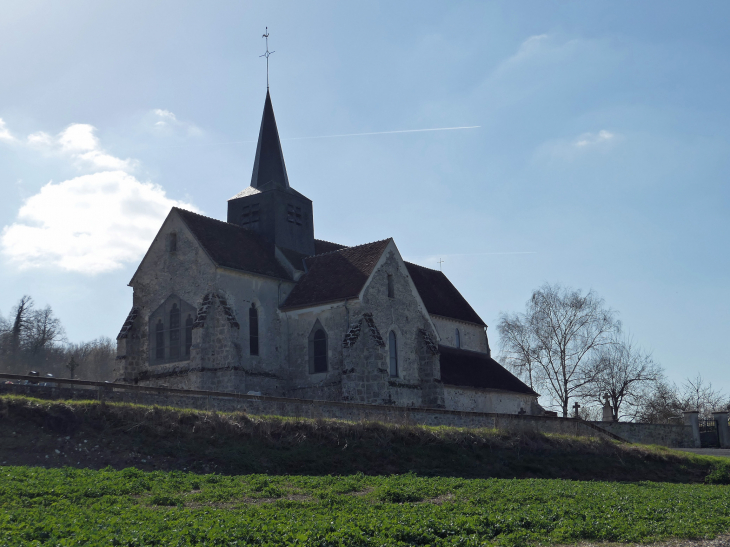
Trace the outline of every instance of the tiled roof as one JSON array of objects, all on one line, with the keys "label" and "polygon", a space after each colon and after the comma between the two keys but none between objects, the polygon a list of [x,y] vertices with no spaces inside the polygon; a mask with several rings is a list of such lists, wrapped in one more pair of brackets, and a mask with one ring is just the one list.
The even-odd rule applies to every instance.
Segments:
[{"label": "tiled roof", "polygon": [[375,265],[391,239],[366,244],[342,249],[310,257],[304,260],[308,271],[300,279],[289,295],[282,308],[304,307],[317,304],[357,297],[372,272]]},{"label": "tiled roof", "polygon": [[346,248],[346,246],[322,240],[314,239],[315,247],[315,253],[316,255],[330,252]]},{"label": "tiled roof", "polygon": [[497,362],[486,354],[439,345],[441,381],[448,385],[461,386],[509,391],[533,395],[538,395],[533,390],[508,371]]},{"label": "tiled roof", "polygon": [[421,297],[428,312],[432,314],[478,324],[485,325],[483,321],[445,275],[441,272],[406,262],[406,266],[413,282]]},{"label": "tiled roof", "polygon": [[308,255],[282,247],[279,247],[279,249],[293,267],[300,271],[304,270],[303,261]]},{"label": "tiled roof", "polygon": [[275,258],[273,245],[254,232],[230,223],[224,222],[181,209],[174,208],[190,230],[217,265],[278,278],[289,279],[288,274]]}]

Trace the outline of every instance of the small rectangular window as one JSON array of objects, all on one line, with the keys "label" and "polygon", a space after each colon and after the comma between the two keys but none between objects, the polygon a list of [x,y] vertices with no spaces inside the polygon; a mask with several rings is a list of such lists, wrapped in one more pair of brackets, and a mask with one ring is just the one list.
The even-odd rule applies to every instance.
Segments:
[{"label": "small rectangular window", "polygon": [[176,252],[177,248],[177,238],[176,236],[177,234],[173,232],[173,233],[168,234],[168,250],[171,252]]},{"label": "small rectangular window", "polygon": [[287,221],[290,222],[294,223],[295,221],[295,217],[294,206],[292,205],[287,205]]},{"label": "small rectangular window", "polygon": [[250,208],[249,206],[245,206],[242,210],[241,217],[241,225],[247,225],[250,221]]},{"label": "small rectangular window", "polygon": [[295,212],[296,220],[296,224],[298,225],[302,225],[302,216],[301,207],[296,207],[296,214]]},{"label": "small rectangular window", "polygon": [[259,204],[252,204],[251,207],[251,222],[258,222],[259,220]]},{"label": "small rectangular window", "polygon": [[390,273],[387,276],[387,289],[388,297],[390,298],[394,298],[394,288],[393,277]]}]

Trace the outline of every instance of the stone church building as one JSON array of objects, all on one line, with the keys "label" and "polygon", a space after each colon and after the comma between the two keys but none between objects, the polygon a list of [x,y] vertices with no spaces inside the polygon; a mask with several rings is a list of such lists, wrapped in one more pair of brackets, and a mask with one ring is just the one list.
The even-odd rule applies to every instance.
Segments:
[{"label": "stone church building", "polygon": [[442,272],[405,262],[392,238],[351,247],[315,239],[312,201],[290,187],[270,96],[267,91],[250,186],[228,200],[226,223],[178,208],[171,210],[130,282],[133,292],[133,306],[117,338],[121,381],[143,385],[259,394],[269,396],[488,412],[542,414],[536,393],[491,358],[485,323]]}]

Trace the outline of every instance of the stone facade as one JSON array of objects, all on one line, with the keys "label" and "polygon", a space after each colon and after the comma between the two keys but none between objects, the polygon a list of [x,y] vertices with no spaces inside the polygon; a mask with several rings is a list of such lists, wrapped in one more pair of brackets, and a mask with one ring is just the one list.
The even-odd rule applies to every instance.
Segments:
[{"label": "stone facade", "polygon": [[[483,326],[434,315],[432,321],[436,329],[442,344],[454,347],[459,347],[468,350],[487,353],[490,353],[490,350],[485,330]],[[458,330],[459,336],[458,344],[456,338]]]}]

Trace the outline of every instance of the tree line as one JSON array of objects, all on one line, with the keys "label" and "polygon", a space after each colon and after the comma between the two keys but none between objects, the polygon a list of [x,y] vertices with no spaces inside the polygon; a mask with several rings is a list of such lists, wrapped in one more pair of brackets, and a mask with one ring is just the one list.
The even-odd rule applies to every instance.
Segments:
[{"label": "tree line", "polygon": [[13,374],[26,374],[31,371],[38,371],[43,377],[50,373],[54,376],[98,381],[113,380],[115,376],[116,343],[108,337],[101,337],[87,342],[77,343],[69,343],[60,320],[55,316],[51,307],[37,307],[31,296],[24,295],[10,312],[7,318],[0,316],[0,371]]},{"label": "tree line", "polygon": [[[714,411],[730,409],[730,398],[704,380],[699,373],[678,385],[668,380],[661,366],[625,332],[615,310],[606,307],[604,300],[591,290],[587,293],[557,285],[546,284],[534,291],[522,313],[502,313],[497,327],[500,337],[501,362],[534,390],[546,396],[551,402],[548,407],[556,408],[567,418],[572,407],[585,419],[602,420],[602,408],[608,400],[611,406],[614,420],[654,423],[666,423],[682,419],[683,411],[698,410],[704,418]],[[570,406],[571,402],[580,404],[578,408]]]}]

